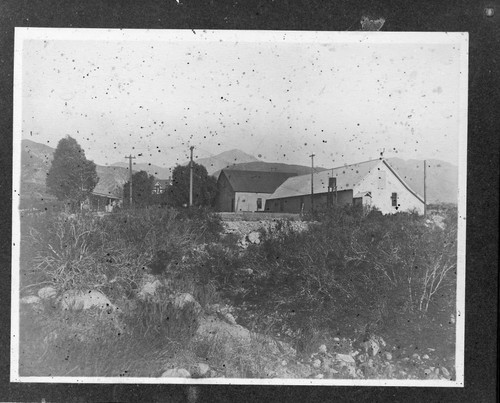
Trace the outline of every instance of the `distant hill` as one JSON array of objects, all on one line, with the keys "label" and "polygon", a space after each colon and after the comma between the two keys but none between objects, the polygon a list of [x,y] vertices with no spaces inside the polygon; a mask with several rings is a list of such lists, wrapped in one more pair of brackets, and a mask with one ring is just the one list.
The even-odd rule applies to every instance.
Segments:
[{"label": "distant hill", "polygon": [[206,168],[209,175],[213,175],[223,169],[231,166],[240,165],[244,163],[250,163],[254,162],[261,163],[257,158],[251,155],[247,154],[240,150],[234,149],[227,151],[223,152],[217,155],[206,158],[201,158],[194,161],[201,165],[202,165]]},{"label": "distant hill", "polygon": [[[167,168],[156,165],[149,163],[133,163],[133,168],[132,168],[134,172],[142,171],[146,171],[149,175],[153,175],[158,179],[168,179],[171,175],[172,167]],[[110,167],[119,167],[126,168],[128,173],[129,162],[116,162],[112,164],[111,163]]]},{"label": "distant hill", "polygon": [[[300,165],[289,164],[279,163],[273,163],[261,161],[255,161],[253,162],[241,163],[224,168],[227,169],[255,171],[273,172],[294,173],[298,175],[303,175],[311,173],[311,167]],[[315,172],[319,172],[324,170],[327,168],[318,167],[314,167]],[[213,176],[218,177],[221,171],[220,170],[213,173]]]},{"label": "distant hill", "polygon": [[[54,201],[54,197],[47,193],[45,185],[46,176],[49,170],[55,149],[46,145],[29,140],[22,140],[21,165],[21,201],[32,200]],[[234,149],[208,158],[194,160],[207,168],[208,173],[217,177],[222,169],[229,169],[294,173],[298,175],[310,174],[311,168],[307,166],[288,164],[264,162],[242,151]],[[458,181],[458,167],[449,163],[438,160],[427,160],[427,197],[428,203],[457,203]],[[97,172],[100,179],[98,184],[94,190],[99,193],[118,195],[122,192],[123,184],[129,179],[128,164],[124,162],[119,162],[109,166],[96,166]],[[405,160],[397,158],[387,158],[389,163],[408,184],[414,190],[423,197],[423,160]],[[170,168],[164,168],[149,164],[134,164],[133,171],[144,170],[159,179],[168,179],[171,175]],[[316,167],[314,171],[321,171],[327,168]]]},{"label": "distant hill", "polygon": [[[439,160],[428,159],[427,162],[427,203],[452,203],[456,204],[458,200],[458,167],[449,163]],[[408,184],[411,188],[423,197],[424,191],[424,184],[423,180],[424,174],[424,160],[404,160],[397,158],[388,158],[387,161]]]},{"label": "distant hill", "polygon": [[[221,169],[241,163],[260,161],[257,158],[245,153],[241,150],[233,149],[210,157],[197,159],[193,160],[198,164],[202,165],[206,168],[209,175],[213,175],[215,172],[219,173]],[[159,179],[167,179],[171,177],[174,167],[162,167],[149,163],[133,163],[133,170],[138,171],[143,170]],[[125,167],[129,166],[127,162],[121,161],[112,164],[112,166]],[[187,162],[181,165],[186,165],[189,163]]]},{"label": "distant hill", "polygon": [[[52,201],[56,198],[49,194],[46,189],[45,181],[52,162],[53,156],[55,149],[46,145],[28,140],[22,140],[21,163],[21,208],[44,201]],[[97,165],[96,169],[99,179],[99,181],[94,191],[103,194],[109,194],[117,196],[121,194],[123,185],[128,179],[129,173],[127,168],[112,166],[103,166]]]}]

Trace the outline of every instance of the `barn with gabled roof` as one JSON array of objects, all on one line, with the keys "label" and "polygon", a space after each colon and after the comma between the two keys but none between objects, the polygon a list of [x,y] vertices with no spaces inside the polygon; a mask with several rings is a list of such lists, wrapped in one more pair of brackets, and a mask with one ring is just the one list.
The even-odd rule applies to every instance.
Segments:
[{"label": "barn with gabled roof", "polygon": [[384,159],[377,159],[350,165],[346,165],[310,175],[303,175],[290,178],[280,185],[272,195],[267,199],[266,210],[276,212],[298,213],[311,210],[311,181],[312,181],[314,208],[324,208],[334,203],[345,205],[370,206],[375,207],[385,214],[394,213],[400,211],[415,211],[422,215],[424,208],[424,199],[414,191],[410,187]]},{"label": "barn with gabled roof", "polygon": [[260,211],[264,211],[267,198],[284,182],[291,177],[296,176],[296,173],[253,171],[223,169],[218,178],[217,186],[216,209],[222,212],[231,212],[248,211],[253,212]]}]

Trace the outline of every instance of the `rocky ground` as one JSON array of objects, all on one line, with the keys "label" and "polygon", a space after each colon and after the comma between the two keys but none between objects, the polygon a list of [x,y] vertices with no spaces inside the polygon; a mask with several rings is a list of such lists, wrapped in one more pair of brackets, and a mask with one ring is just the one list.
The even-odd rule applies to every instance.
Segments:
[{"label": "rocky ground", "polygon": [[[187,327],[186,339],[181,347],[172,349],[172,343],[151,353],[154,357],[154,365],[134,369],[133,365],[123,373],[130,376],[189,378],[303,378],[326,379],[454,379],[454,357],[435,350],[436,346],[420,346],[392,344],[378,334],[363,333],[351,338],[330,337],[317,343],[307,354],[298,352],[288,343],[272,335],[253,332],[238,323],[238,311],[229,305],[215,304],[201,305],[190,293],[173,291],[164,276],[144,273],[134,295],[126,296],[113,302],[97,288],[63,291],[50,286],[30,289],[22,295],[20,307],[22,327],[26,322],[40,323],[41,334],[21,334],[21,340],[31,340],[34,346],[31,351],[27,346],[23,349],[21,370],[30,375],[30,361],[43,363],[43,358],[56,351],[63,338],[73,334],[72,342],[79,345],[91,343],[102,337],[108,337],[112,340],[130,333],[126,323],[149,314],[156,315],[155,311],[140,311],[143,306],[164,307],[166,319]],[[282,224],[275,220],[241,221],[224,221],[225,233],[236,236],[241,249],[261,242],[262,231]],[[300,221],[292,221],[287,224],[295,231],[304,231],[310,224]],[[72,369],[70,375],[75,376],[86,372]],[[154,331],[146,326],[143,330],[145,334]],[[55,320],[59,316],[65,320]]]}]

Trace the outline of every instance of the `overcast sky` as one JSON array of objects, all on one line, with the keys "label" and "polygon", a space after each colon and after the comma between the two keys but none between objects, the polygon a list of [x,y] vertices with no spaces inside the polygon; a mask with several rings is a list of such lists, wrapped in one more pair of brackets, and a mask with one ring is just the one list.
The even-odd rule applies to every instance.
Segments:
[{"label": "overcast sky", "polygon": [[188,160],[190,144],[194,146],[196,157],[204,157],[236,148],[266,161],[310,165],[310,153],[315,153],[315,165],[329,167],[377,158],[385,148],[385,157],[441,159],[458,165],[460,49],[455,43],[377,43],[343,42],[337,38],[329,43],[294,39],[264,41],[204,40],[190,32],[181,39],[159,40],[111,40],[96,35],[92,40],[24,40],[22,55],[22,136],[54,147],[66,134],[74,137],[84,149],[88,158],[101,165],[127,161],[123,158],[130,153],[139,157],[136,161],[168,167]]}]

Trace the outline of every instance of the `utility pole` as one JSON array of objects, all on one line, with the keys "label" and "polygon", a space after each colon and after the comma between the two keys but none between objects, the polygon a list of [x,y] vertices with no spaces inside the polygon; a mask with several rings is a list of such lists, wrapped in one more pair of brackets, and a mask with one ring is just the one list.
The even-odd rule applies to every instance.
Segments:
[{"label": "utility pole", "polygon": [[311,160],[311,168],[312,166],[311,173],[311,213],[314,213],[314,187],[313,183],[314,167],[314,158],[315,154],[311,154],[310,156]]},{"label": "utility pole", "polygon": [[426,160],[424,160],[424,217],[428,216],[427,215],[427,211],[426,194]]},{"label": "utility pole", "polygon": [[133,204],[132,191],[132,159],[135,159],[136,157],[131,155],[124,157],[128,159],[129,159],[129,201],[130,207],[131,209]]},{"label": "utility pole", "polygon": [[194,146],[191,146],[190,149],[190,183],[189,202],[189,203],[190,208],[193,204],[193,152]]}]

